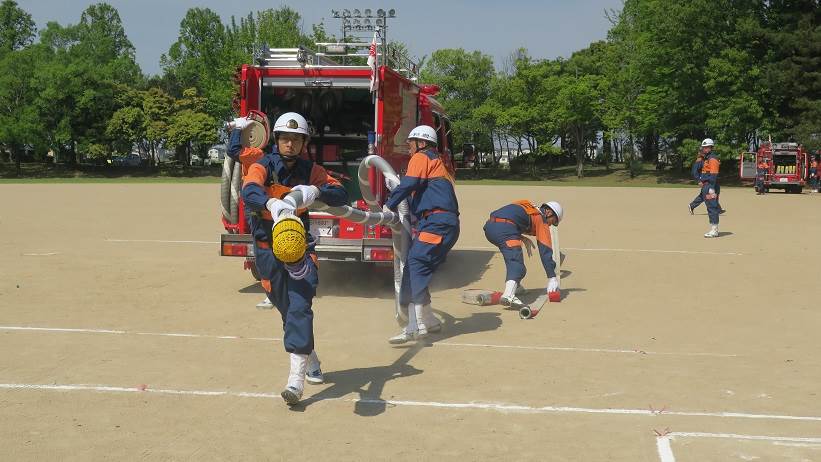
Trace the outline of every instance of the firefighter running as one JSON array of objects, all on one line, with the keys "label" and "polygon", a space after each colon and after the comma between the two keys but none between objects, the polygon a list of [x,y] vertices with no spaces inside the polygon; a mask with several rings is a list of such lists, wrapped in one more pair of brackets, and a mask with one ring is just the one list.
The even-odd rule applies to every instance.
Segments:
[{"label": "firefighter running", "polygon": [[[309,383],[323,383],[323,377],[314,347],[312,303],[318,283],[314,237],[305,232],[309,227],[307,207],[318,199],[333,207],[347,204],[348,198],[346,191],[337,180],[328,175],[324,168],[310,161],[298,158],[306,149],[309,138],[307,121],[300,114],[290,112],[279,117],[273,128],[275,143],[270,152],[250,166],[243,182],[242,194],[254,238],[254,253],[262,285],[269,299],[279,311],[282,317],[284,332],[284,346],[290,357],[290,371],[286,388],[280,393],[289,406],[298,403],[302,396],[306,377]],[[286,195],[293,191],[301,191],[303,199],[300,204]],[[236,129],[231,135],[231,148],[240,142],[240,135]]]},{"label": "firefighter running", "polygon": [[398,186],[392,190],[384,207],[394,212],[404,199],[411,195],[410,211],[417,221],[416,226],[417,234],[410,246],[400,292],[400,304],[408,307],[408,323],[401,333],[389,339],[390,344],[400,344],[425,337],[428,333],[441,331],[441,322],[432,312],[429,284],[434,271],[446,260],[447,254],[457,241],[459,234],[459,214],[453,179],[436,150],[437,135],[434,129],[424,124],[413,129],[407,138],[407,142],[411,156],[407,169]]},{"label": "firefighter running", "polygon": [[704,164],[702,168],[700,179],[700,183],[702,187],[701,194],[707,206],[710,229],[704,236],[706,238],[714,238],[719,237],[718,224],[719,226],[719,215],[722,210],[719,204],[718,200],[720,189],[718,182],[718,178],[720,162],[716,154],[712,151],[714,144],[713,139],[705,138],[701,145],[705,155]]},{"label": "firefighter running", "polygon": [[529,200],[520,200],[493,211],[483,228],[488,241],[499,248],[503,256],[506,268],[506,279],[504,291],[500,300],[503,305],[517,308],[524,304],[515,296],[526,273],[522,248],[523,244],[530,256],[534,244],[522,234],[535,236],[541,261],[548,278],[547,293],[559,291],[559,282],[555,273],[556,264],[554,260],[549,225],[558,225],[563,216],[563,207],[557,202],[547,202],[537,207]]}]

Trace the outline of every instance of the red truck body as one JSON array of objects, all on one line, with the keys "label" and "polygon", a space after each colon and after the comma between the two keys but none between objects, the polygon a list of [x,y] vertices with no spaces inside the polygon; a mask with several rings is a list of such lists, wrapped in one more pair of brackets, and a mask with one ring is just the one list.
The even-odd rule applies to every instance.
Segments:
[{"label": "red truck body", "polygon": [[[351,199],[351,205],[366,210],[357,179],[357,172],[360,161],[369,154],[377,154],[386,159],[400,175],[405,172],[410,157],[405,139],[414,126],[426,124],[435,128],[439,136],[439,150],[449,169],[453,171],[450,125],[442,106],[434,97],[439,89],[434,85],[418,85],[416,74],[405,69],[416,67],[406,60],[393,67],[390,59],[382,57],[383,65],[377,66],[339,64],[324,53],[300,49],[269,49],[252,65],[243,65],[239,73],[238,92],[235,104],[242,117],[252,110],[264,112],[272,123],[281,113],[293,111],[304,115],[312,128],[312,137],[305,157],[323,166],[345,186]],[[366,226],[324,213],[311,211],[311,232],[317,239],[317,256],[321,260],[385,263],[393,263],[391,231],[387,226]],[[251,238],[240,200],[238,218],[235,223],[222,217],[225,230],[220,249],[221,255],[246,257],[245,267],[255,273]],[[381,202],[388,194],[382,176],[373,168],[368,172],[372,191]],[[372,92],[371,83],[374,67],[377,79]],[[350,55],[362,61],[363,53]],[[347,44],[352,46],[369,44]]]},{"label": "red truck body", "polygon": [[769,170],[764,179],[765,192],[771,189],[782,189],[786,192],[801,193],[809,177],[809,167],[810,159],[808,154],[801,145],[794,143],[763,143],[756,152],[749,152],[740,154],[739,169],[739,174],[742,181],[750,183],[756,181],[757,165],[764,159],[769,166]]}]

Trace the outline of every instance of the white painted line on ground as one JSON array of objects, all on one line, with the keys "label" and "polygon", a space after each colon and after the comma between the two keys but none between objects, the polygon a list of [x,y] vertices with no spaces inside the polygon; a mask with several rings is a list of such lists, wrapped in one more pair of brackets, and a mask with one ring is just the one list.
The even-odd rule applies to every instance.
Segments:
[{"label": "white painted line on ground", "polygon": [[675,462],[675,458],[670,444],[670,438],[667,436],[662,436],[657,438],[657,448],[660,459],[660,462]]},{"label": "white painted line on ground", "polygon": [[[557,351],[602,353],[655,355],[672,356],[697,356],[720,357],[737,357],[740,355],[713,353],[690,353],[660,352],[624,349],[586,348],[546,346],[508,345],[443,342],[433,342],[434,346],[511,349],[542,351]],[[32,326],[0,326],[0,331],[32,331],[47,332],[121,334],[151,336],[226,339],[270,341],[279,341],[279,338],[244,337],[231,335],[209,335],[186,333],[141,332],[122,330],[67,328],[39,327]]]},{"label": "white painted line on ground", "polygon": [[104,239],[108,242],[127,243],[172,243],[195,244],[220,244],[220,241],[208,241],[186,240],[163,240],[141,239],[108,239]]},{"label": "white painted line on ground", "polygon": [[206,335],[202,334],[182,333],[143,332],[120,330],[96,329],[68,328],[36,327],[27,326],[0,326],[0,331],[24,331],[47,332],[71,333],[107,334],[134,335],[172,337],[203,338],[210,339],[230,339],[243,340],[266,341],[279,341],[279,338],[262,338],[256,337],[226,336]]},{"label": "white painted line on ground", "polygon": [[[665,415],[684,416],[706,416],[710,417],[805,421],[821,421],[820,416],[800,416],[757,414],[733,412],[685,412],[666,411],[662,413],[646,409],[588,408],[561,406],[543,406],[539,407],[498,403],[454,403],[366,398],[362,399],[352,398],[343,401],[366,404],[458,409],[471,409],[490,410],[505,413],[574,413],[653,416]],[[272,399],[280,399],[279,394],[208,390],[186,390],[151,388],[146,386],[134,387],[121,387],[102,385],[70,384],[46,384],[0,383],[0,389],[23,390],[116,392],[147,392],[178,395],[246,397]],[[688,435],[683,433],[666,435],[668,437],[672,435]]]},{"label": "white painted line on ground", "polygon": [[[677,254],[702,255],[744,256],[744,253],[734,252],[720,252],[702,251],[680,250],[648,249],[603,248],[584,248],[562,247],[562,250],[601,252],[625,252],[648,253]],[[457,246],[454,247],[455,250],[499,251],[497,247],[489,246]]]},{"label": "white painted line on ground", "polygon": [[657,437],[656,441],[660,462],[675,462],[676,460],[671,447],[671,441],[677,437],[702,438],[715,438],[741,440],[764,441],[768,441],[780,445],[792,445],[804,447],[815,447],[816,444],[821,444],[821,438],[793,437],[770,436],[748,435],[721,433],[681,432],[673,432]]},{"label": "white painted line on ground", "polygon": [[821,438],[807,437],[793,437],[771,436],[745,435],[738,434],[718,433],[688,432],[674,432],[664,435],[668,437],[681,437],[704,438],[718,438],[725,439],[748,440],[755,440],[802,443],[821,443]]},{"label": "white painted line on ground", "polygon": [[[677,254],[741,256],[745,254],[735,252],[720,252],[700,251],[678,250],[648,249],[601,248],[584,248],[564,247],[563,250],[605,252],[627,252],[650,253]],[[220,244],[219,241],[176,240],[133,239],[113,239],[107,238],[106,242],[131,243],[149,243],[192,244]],[[454,250],[498,251],[498,247],[488,246],[455,246]]]},{"label": "white painted line on ground", "polygon": [[49,256],[58,255],[58,252],[49,252],[47,253],[27,253],[21,254],[24,256]]},{"label": "white painted line on ground", "polygon": [[720,357],[739,357],[735,354],[703,353],[697,352],[693,353],[659,352],[634,349],[617,349],[595,348],[573,347],[541,346],[527,346],[509,345],[487,344],[460,343],[448,342],[433,342],[434,346],[442,345],[443,346],[472,347],[510,349],[536,350],[559,351],[584,352],[606,353],[629,354],[663,355],[668,356],[697,356]]}]

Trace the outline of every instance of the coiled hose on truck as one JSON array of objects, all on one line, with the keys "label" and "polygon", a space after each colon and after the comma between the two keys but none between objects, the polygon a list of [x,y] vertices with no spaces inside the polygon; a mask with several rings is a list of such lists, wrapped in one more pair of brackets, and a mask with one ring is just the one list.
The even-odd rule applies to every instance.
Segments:
[{"label": "coiled hose on truck", "polygon": [[[367,211],[360,210],[347,205],[332,207],[320,201],[315,201],[309,208],[365,225],[383,225],[391,227],[394,258],[395,317],[400,326],[407,324],[407,307],[401,307],[400,300],[401,282],[405,268],[407,256],[411,241],[410,209],[407,200],[403,200],[398,207],[396,213],[389,211],[383,211],[372,191],[368,173],[369,167],[374,167],[384,176],[386,184],[389,190],[393,190],[399,183],[399,178],[395,171],[386,160],[376,155],[370,155],[361,162],[358,169],[358,180],[363,199],[368,205],[371,210]],[[287,195],[292,197],[298,205],[303,203],[302,192],[294,191]]]}]

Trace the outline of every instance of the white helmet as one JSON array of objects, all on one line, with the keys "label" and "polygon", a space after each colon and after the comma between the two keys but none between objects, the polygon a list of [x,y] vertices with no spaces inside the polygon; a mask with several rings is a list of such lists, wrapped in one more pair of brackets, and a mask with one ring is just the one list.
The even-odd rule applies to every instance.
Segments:
[{"label": "white helmet", "polygon": [[435,145],[437,144],[437,135],[435,130],[431,127],[427,125],[420,125],[413,129],[408,136],[407,140],[413,139],[417,139],[427,141]]},{"label": "white helmet", "polygon": [[289,112],[281,115],[275,122],[273,130],[274,133],[289,132],[302,134],[307,136],[309,135],[308,126],[306,119],[298,113],[293,112]]},{"label": "white helmet", "polygon": [[553,211],[557,219],[557,224],[561,222],[563,218],[563,207],[559,203],[554,201],[549,202],[545,203],[539,208],[543,208],[547,207]]},{"label": "white helmet", "polygon": [[702,141],[701,146],[701,147],[714,146],[714,141],[710,138],[706,138]]}]

